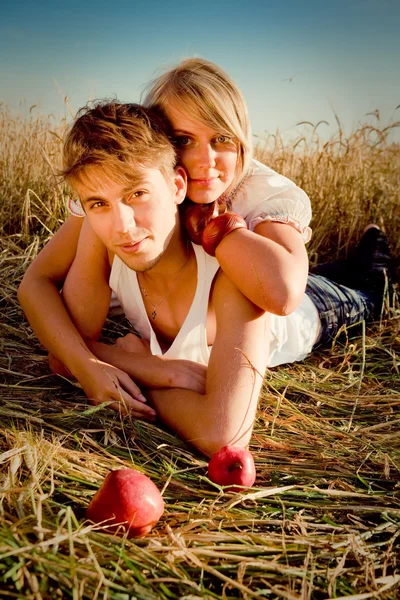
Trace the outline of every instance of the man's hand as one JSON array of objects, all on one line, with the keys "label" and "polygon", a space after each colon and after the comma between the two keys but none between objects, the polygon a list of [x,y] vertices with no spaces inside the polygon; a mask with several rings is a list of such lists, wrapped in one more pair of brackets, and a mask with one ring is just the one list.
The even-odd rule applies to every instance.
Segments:
[{"label": "man's hand", "polygon": [[117,338],[115,342],[115,346],[127,352],[137,353],[142,354],[151,354],[149,342],[146,340],[133,333],[130,333],[122,337]]},{"label": "man's hand", "polygon": [[211,301],[216,316],[217,332],[213,345],[207,370],[206,393],[201,395],[185,389],[176,389],[148,390],[148,395],[160,418],[170,428],[207,455],[211,455],[222,447],[228,445],[246,446],[250,439],[257,408],[257,403],[268,355],[268,325],[269,313],[265,314],[243,296],[228,278],[224,272],[220,269],[214,283]]},{"label": "man's hand", "polygon": [[207,371],[207,366],[188,360],[178,359],[165,359],[165,370],[169,385],[164,387],[180,388],[198,393],[199,394],[204,394],[205,390]]},{"label": "man's hand", "polygon": [[[207,367],[196,362],[188,360],[163,358],[161,362],[153,371],[154,379],[153,384],[146,387],[165,388],[181,388],[204,394],[207,371]],[[140,338],[134,334],[130,333],[116,340],[115,346],[124,351],[130,353],[152,356],[150,350],[149,341]]]},{"label": "man's hand", "polygon": [[97,359],[90,359],[84,370],[80,371],[76,376],[90,402],[95,405],[101,404],[106,402],[109,403],[109,407],[123,415],[129,415],[134,418],[141,419],[153,422],[156,418],[156,412],[147,403],[139,388],[125,372],[111,365]]}]

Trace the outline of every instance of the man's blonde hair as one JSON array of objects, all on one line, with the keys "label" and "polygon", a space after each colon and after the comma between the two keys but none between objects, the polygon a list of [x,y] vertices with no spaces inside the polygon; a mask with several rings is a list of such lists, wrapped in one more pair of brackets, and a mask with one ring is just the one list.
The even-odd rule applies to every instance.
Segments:
[{"label": "man's blonde hair", "polygon": [[63,148],[63,167],[61,175],[68,181],[78,180],[85,176],[87,167],[100,167],[105,176],[120,183],[129,183],[132,174],[141,175],[147,168],[158,168],[168,178],[173,178],[176,161],[175,150],[169,138],[165,120],[161,118],[149,109],[136,104],[125,104],[114,101],[110,102],[104,101],[89,105],[80,110],[75,120],[66,135]]},{"label": "man's blonde hair", "polygon": [[191,117],[224,134],[235,138],[238,146],[238,162],[234,181],[230,187],[228,193],[234,189],[249,169],[252,157],[252,143],[250,123],[246,103],[240,91],[234,82],[222,69],[212,62],[199,58],[190,58],[183,61],[148,84],[143,104],[155,110],[168,119],[168,106],[173,105]]}]

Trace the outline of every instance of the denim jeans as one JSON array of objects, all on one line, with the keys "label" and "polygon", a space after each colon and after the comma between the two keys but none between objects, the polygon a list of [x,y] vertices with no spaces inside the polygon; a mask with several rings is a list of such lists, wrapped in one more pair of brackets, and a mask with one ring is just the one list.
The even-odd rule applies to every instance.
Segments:
[{"label": "denim jeans", "polygon": [[321,346],[329,344],[335,337],[340,329],[344,325],[353,325],[362,321],[372,320],[376,311],[379,300],[376,294],[371,292],[352,289],[335,282],[321,275],[309,274],[306,289],[306,293],[315,305],[319,314],[320,322],[320,329],[318,337],[313,348],[315,349]]},{"label": "denim jeans", "polygon": [[390,297],[393,263],[388,240],[384,232],[375,226],[366,230],[357,246],[346,259],[323,264],[312,268],[308,281],[306,292],[316,306],[321,320],[321,328],[315,347],[329,343],[337,334],[341,327],[353,325],[362,321],[369,321],[380,317],[385,293],[387,290]]}]

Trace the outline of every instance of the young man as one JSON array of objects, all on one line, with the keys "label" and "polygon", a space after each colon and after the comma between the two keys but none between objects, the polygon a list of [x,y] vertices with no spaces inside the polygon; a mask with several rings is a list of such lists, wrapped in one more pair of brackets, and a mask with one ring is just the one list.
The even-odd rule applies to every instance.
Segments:
[{"label": "young man", "polygon": [[[49,324],[39,323],[27,301],[23,285],[20,290],[20,299],[31,323],[50,352],[60,360],[81,383],[86,393],[94,402],[111,401],[113,408],[129,411],[133,416],[152,420],[156,414],[171,428],[206,454],[211,454],[225,444],[247,445],[250,438],[268,353],[266,329],[267,316],[242,295],[218,267],[217,260],[191,244],[181,230],[178,209],[186,194],[186,178],[183,169],[175,167],[175,153],[161,125],[149,111],[138,106],[109,103],[87,111],[77,119],[68,135],[64,149],[64,175],[79,197],[86,214],[80,237],[76,256],[63,287],[63,297],[75,327],[48,306]],[[128,317],[150,344],[132,336],[113,347],[97,341],[109,309],[112,285]],[[142,386],[155,411],[147,403],[131,378]]]}]

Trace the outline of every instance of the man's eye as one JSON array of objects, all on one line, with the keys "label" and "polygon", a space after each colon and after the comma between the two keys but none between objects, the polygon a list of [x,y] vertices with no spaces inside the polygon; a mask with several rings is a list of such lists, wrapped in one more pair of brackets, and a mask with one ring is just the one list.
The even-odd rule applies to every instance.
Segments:
[{"label": "man's eye", "polygon": [[191,139],[187,136],[179,136],[181,137],[176,137],[174,140],[174,144],[178,147],[183,147],[187,146],[191,143]]},{"label": "man's eye", "polygon": [[138,200],[143,198],[149,193],[145,190],[135,190],[127,195],[126,197],[126,201],[129,202],[133,203]]},{"label": "man's eye", "polygon": [[101,201],[97,201],[90,204],[90,209],[94,209],[103,207],[104,205],[105,207],[105,203]]}]

